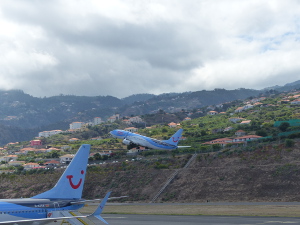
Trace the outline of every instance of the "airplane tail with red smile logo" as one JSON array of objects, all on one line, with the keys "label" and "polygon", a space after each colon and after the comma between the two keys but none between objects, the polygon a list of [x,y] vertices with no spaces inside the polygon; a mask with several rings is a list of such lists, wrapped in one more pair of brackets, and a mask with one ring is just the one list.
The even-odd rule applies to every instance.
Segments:
[{"label": "airplane tail with red smile logo", "polygon": [[179,129],[170,139],[165,141],[166,143],[177,146],[179,141],[180,141],[182,135],[183,129]]},{"label": "airplane tail with red smile logo", "polygon": [[[83,189],[87,166],[90,150],[90,144],[83,144],[79,149],[67,168],[53,188],[45,192],[32,197],[32,198],[37,199],[81,199],[82,195],[82,191]],[[72,157],[71,155],[67,156],[68,157]]]}]

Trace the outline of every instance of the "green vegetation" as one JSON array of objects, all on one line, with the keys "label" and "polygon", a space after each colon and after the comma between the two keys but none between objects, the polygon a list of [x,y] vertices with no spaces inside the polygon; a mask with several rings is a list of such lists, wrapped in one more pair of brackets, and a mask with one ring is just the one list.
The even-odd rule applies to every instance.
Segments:
[{"label": "green vegetation", "polygon": [[[295,139],[300,138],[300,110],[298,106],[293,106],[280,101],[291,93],[281,94],[270,92],[271,96],[261,100],[253,107],[240,112],[235,112],[236,108],[246,105],[252,98],[245,101],[235,101],[224,104],[223,108],[215,109],[222,113],[213,116],[205,114],[211,109],[204,107],[199,109],[191,110],[196,115],[201,115],[191,120],[182,121],[180,125],[184,130],[183,136],[187,139],[180,141],[180,145],[188,145],[192,148],[184,148],[175,150],[171,152],[165,151],[149,150],[140,153],[140,157],[159,160],[153,162],[153,168],[158,169],[167,169],[173,166],[167,161],[161,161],[158,157],[173,158],[183,155],[189,155],[195,153],[218,153],[213,157],[228,157],[234,154],[240,154],[243,160],[249,160],[243,153],[255,151],[259,153],[260,149],[264,146],[272,145],[276,148],[280,148],[276,144],[281,143],[287,148],[292,148],[295,144]],[[90,158],[91,162],[99,163],[108,160],[130,160],[135,157],[125,155],[127,151],[125,144],[124,146],[120,140],[109,137],[109,131],[116,129],[123,129],[127,126],[120,121],[112,123],[101,124],[96,126],[90,126],[80,132],[70,133],[62,133],[41,139],[44,145],[60,148],[65,145],[71,146],[72,151],[69,153],[75,153],[81,144],[91,144],[92,148],[92,152],[97,154]],[[177,128],[170,128],[166,123],[162,123],[161,118],[169,119],[173,118],[174,114],[165,113],[162,109],[155,114],[147,114],[142,117],[148,121],[152,119],[154,124],[151,129],[146,128],[143,126],[139,129],[139,133],[151,137],[159,139],[167,139],[176,132]],[[209,145],[204,143],[215,139],[224,138],[234,138],[236,130],[241,130],[245,131],[247,135],[258,135],[264,137],[258,140],[236,145],[232,143],[228,144],[224,147],[218,143]],[[43,159],[50,158],[57,158],[64,153],[53,152],[36,154],[32,153],[18,157],[18,160],[28,162],[36,162],[43,163]],[[250,124],[241,125],[240,121],[235,123],[229,120],[234,117],[244,120],[251,120]],[[16,151],[27,144],[23,143],[9,146],[8,151]],[[184,109],[177,113],[175,118],[184,118],[188,116],[189,112]],[[209,157],[200,155],[197,159],[212,161]],[[102,156],[99,153],[103,151],[111,151],[111,154]],[[103,140],[90,140],[94,137],[102,136]],[[70,142],[69,138],[76,138],[80,141]],[[20,172],[22,168],[8,167]],[[274,159],[280,159],[280,156],[275,154]],[[227,127],[231,127],[230,131],[223,131]],[[125,164],[122,170],[128,170]],[[199,110],[202,114],[196,114]],[[181,167],[177,165],[174,167]]]}]

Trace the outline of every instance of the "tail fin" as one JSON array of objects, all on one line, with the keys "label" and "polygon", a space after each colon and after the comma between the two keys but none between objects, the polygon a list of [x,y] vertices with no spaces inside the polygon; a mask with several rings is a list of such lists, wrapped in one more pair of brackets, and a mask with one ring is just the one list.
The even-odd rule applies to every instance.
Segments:
[{"label": "tail fin", "polygon": [[45,192],[32,197],[36,199],[40,198],[55,199],[59,198],[64,199],[81,199],[82,193],[86,172],[88,160],[90,149],[90,144],[83,144],[79,149],[69,165],[56,184],[53,188]]},{"label": "tail fin", "polygon": [[177,146],[180,139],[182,135],[183,129],[179,129],[170,139],[165,141],[166,143],[171,144]]}]

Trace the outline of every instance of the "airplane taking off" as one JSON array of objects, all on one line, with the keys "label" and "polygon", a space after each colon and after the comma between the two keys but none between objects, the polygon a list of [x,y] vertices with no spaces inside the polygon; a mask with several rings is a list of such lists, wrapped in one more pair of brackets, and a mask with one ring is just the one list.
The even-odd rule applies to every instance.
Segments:
[{"label": "airplane taking off", "polygon": [[40,225],[59,220],[69,220],[70,222],[81,218],[95,217],[105,223],[108,224],[100,215],[106,203],[109,198],[110,192],[108,192],[93,214],[85,216],[73,216],[67,212],[70,211],[74,211],[84,206],[85,202],[88,201],[81,198],[86,172],[90,149],[90,145],[86,144],[81,146],[73,159],[54,187],[46,192],[37,195],[30,198],[10,199],[0,199],[0,224],[11,224],[15,225],[22,224],[28,224]]},{"label": "airplane taking off", "polygon": [[178,141],[179,143],[183,130],[184,129],[180,129],[168,140],[159,140],[144,136],[127,131],[117,129],[110,132],[110,133],[113,137],[123,139],[122,143],[131,147],[131,148],[136,147],[142,146],[150,149],[165,150],[174,150],[180,148],[191,147],[189,146],[178,146]]}]

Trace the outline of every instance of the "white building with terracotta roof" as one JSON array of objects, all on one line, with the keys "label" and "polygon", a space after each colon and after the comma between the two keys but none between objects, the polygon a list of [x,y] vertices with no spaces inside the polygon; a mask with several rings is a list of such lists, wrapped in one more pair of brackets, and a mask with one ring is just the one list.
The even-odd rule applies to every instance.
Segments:
[{"label": "white building with terracotta roof", "polygon": [[133,127],[129,127],[124,129],[126,131],[133,132],[133,133],[138,131],[138,128]]},{"label": "white building with terracotta roof", "polygon": [[39,132],[38,137],[49,137],[53,135],[58,134],[64,132],[61,130],[52,130],[50,131],[45,131]]},{"label": "white building with terracotta roof", "polygon": [[14,161],[17,160],[18,156],[16,155],[5,155],[7,156],[2,156],[0,159],[0,161],[8,162],[12,160]]},{"label": "white building with terracotta roof", "polygon": [[249,141],[256,140],[260,138],[262,138],[262,136],[254,135],[247,135],[245,136],[237,137],[232,139],[232,142],[244,142]]},{"label": "white building with terracotta roof", "polygon": [[300,103],[300,99],[297,99],[292,101],[289,103],[292,105],[299,105]]},{"label": "white building with terracotta roof", "polygon": [[242,130],[239,130],[235,132],[235,135],[238,136],[242,136],[246,135],[246,132]]},{"label": "white building with terracotta roof", "polygon": [[71,162],[74,157],[74,154],[67,154],[60,157],[60,163],[67,164]]},{"label": "white building with terracotta roof", "polygon": [[24,169],[27,170],[37,168],[41,166],[37,163],[30,162],[32,163],[27,163],[23,165]]}]

